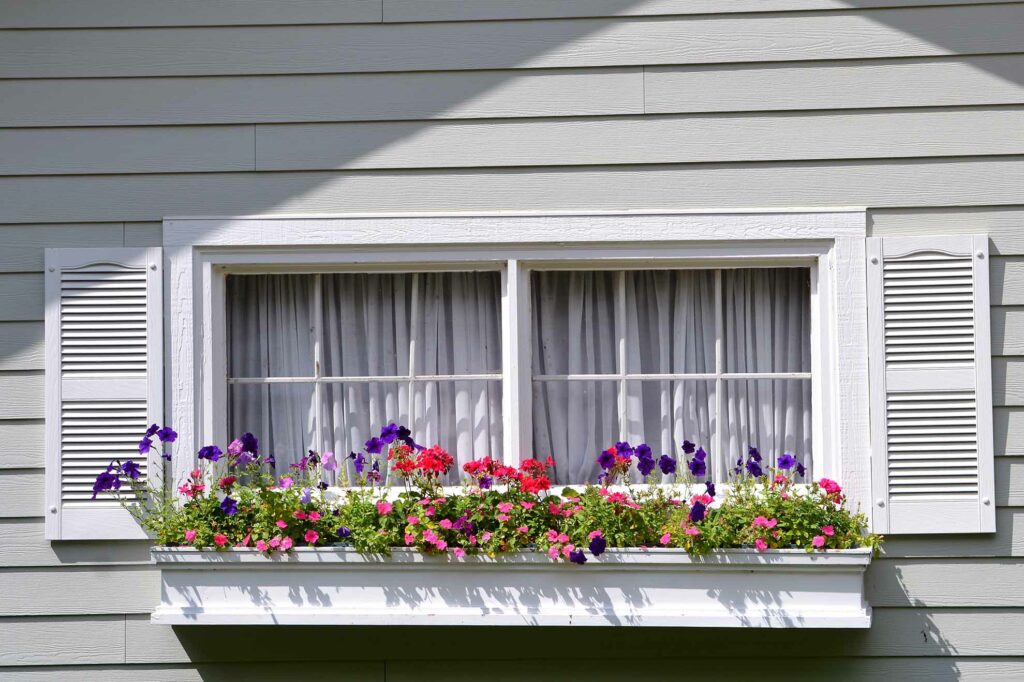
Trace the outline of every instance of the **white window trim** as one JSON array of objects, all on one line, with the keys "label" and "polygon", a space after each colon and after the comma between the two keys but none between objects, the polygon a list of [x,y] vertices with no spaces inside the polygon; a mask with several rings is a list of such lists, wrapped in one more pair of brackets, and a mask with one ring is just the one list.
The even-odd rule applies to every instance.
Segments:
[{"label": "white window trim", "polygon": [[[170,342],[169,420],[179,431],[173,468],[174,479],[183,478],[195,465],[194,453],[201,444],[224,441],[225,421],[211,406],[226,405],[223,287],[227,272],[320,271],[327,269],[414,270],[501,267],[507,263],[503,316],[503,361],[506,422],[519,428],[506,430],[505,452],[514,456],[532,437],[526,397],[530,391],[530,372],[512,372],[511,367],[529,359],[527,275],[529,268],[550,266],[571,258],[574,267],[656,266],[725,267],[806,264],[812,266],[812,344],[815,349],[812,374],[822,379],[813,382],[815,472],[842,481],[852,504],[867,511],[870,497],[870,452],[865,261],[866,212],[863,208],[678,212],[429,214],[318,216],[194,217],[165,219],[163,232],[170,294]],[[513,305],[521,314],[511,315]]]}]

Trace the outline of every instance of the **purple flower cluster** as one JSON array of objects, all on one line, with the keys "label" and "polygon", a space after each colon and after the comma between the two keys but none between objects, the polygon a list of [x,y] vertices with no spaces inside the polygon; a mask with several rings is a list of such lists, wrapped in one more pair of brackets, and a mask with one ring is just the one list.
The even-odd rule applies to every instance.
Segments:
[{"label": "purple flower cluster", "polygon": [[380,435],[376,437],[372,437],[364,443],[366,454],[381,454],[385,447],[390,445],[396,441],[401,442],[416,450],[424,450],[425,448],[414,441],[411,436],[411,430],[404,426],[391,423],[382,427]]},{"label": "purple flower cluster", "polygon": [[[707,454],[702,447],[696,449],[694,456],[688,463],[688,467],[692,475],[699,478],[704,477],[707,473],[707,461],[706,463]],[[685,446],[688,441],[684,443],[684,453],[685,451]],[[690,445],[692,449],[693,444]]]},{"label": "purple flower cluster", "polygon": [[[140,454],[146,454],[150,452],[153,447],[152,437],[155,435],[161,443],[167,444],[175,442],[178,434],[169,426],[160,427],[158,424],[154,423],[146,431],[144,437],[138,442],[138,450]],[[171,455],[165,451],[161,455],[164,459],[170,461]]]}]

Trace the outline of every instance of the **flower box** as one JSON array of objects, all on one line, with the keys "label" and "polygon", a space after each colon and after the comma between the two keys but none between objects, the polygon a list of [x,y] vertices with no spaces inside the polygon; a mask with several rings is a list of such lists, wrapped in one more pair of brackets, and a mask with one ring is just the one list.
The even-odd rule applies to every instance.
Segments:
[{"label": "flower box", "polygon": [[864,598],[864,573],[872,558],[869,548],[808,553],[802,550],[719,550],[703,557],[691,557],[682,549],[610,549],[582,566],[553,561],[539,552],[517,552],[496,557],[433,555],[398,548],[389,556],[367,556],[343,547],[299,548],[288,554],[267,555],[246,548],[218,552],[156,546],[151,556],[161,571],[161,602],[152,615],[152,622],[165,624],[410,625],[609,625],[697,627],[868,628],[871,622],[871,608]]}]

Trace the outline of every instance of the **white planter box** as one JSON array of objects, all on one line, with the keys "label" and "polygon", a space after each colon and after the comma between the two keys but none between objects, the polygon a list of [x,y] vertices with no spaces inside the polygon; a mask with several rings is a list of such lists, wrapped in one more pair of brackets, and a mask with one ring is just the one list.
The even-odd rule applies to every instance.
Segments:
[{"label": "white planter box", "polygon": [[153,548],[152,557],[161,570],[161,601],[151,620],[162,624],[425,625],[629,625],[633,626],[869,628],[872,612],[864,597],[864,571],[872,559],[869,549],[809,553],[799,550],[724,550],[696,559],[677,549],[612,549],[582,566],[550,560],[546,555],[527,552],[495,557],[426,556],[412,550],[398,549],[390,556],[364,556],[345,548],[303,548],[269,558],[253,550],[201,551],[187,548]]}]

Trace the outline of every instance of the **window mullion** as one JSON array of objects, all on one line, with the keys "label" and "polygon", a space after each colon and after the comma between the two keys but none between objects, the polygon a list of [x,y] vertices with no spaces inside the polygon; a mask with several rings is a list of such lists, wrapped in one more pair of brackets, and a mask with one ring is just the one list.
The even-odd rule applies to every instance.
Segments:
[{"label": "window mullion", "polygon": [[322,422],[325,408],[322,383],[318,380],[322,377],[323,363],[323,325],[322,304],[323,300],[322,281],[322,275],[317,273],[314,277],[313,296],[312,334],[313,338],[314,366],[314,403],[315,409],[314,420],[315,442],[319,453],[328,450],[324,438]]},{"label": "window mullion", "polygon": [[421,278],[419,272],[412,275],[411,312],[411,325],[409,335],[410,340],[409,347],[408,372],[407,383],[408,389],[408,411],[407,416],[409,423],[409,428],[416,432],[415,417],[415,380],[417,373],[416,362],[418,335],[420,325],[419,323],[421,312],[419,291]]},{"label": "window mullion", "polygon": [[618,355],[617,359],[618,389],[618,406],[620,425],[619,434],[621,442],[629,439],[627,419],[627,383],[626,379],[627,365],[626,318],[627,313],[626,298],[626,271],[617,272],[615,297],[617,310],[616,314],[615,327]]},{"label": "window mullion", "polygon": [[[715,270],[714,284],[715,344],[715,402],[714,425],[712,440],[713,455],[712,462],[716,459],[727,467],[728,460],[722,451],[724,421],[723,417],[724,393],[724,339],[723,284],[722,269]],[[724,478],[724,472],[720,472],[720,478]]]},{"label": "window mullion", "polygon": [[519,261],[514,259],[508,261],[502,273],[502,309],[501,313],[502,345],[503,460],[510,465],[517,465],[532,443],[532,367],[530,326],[531,322],[531,313],[529,293],[529,274]]}]

